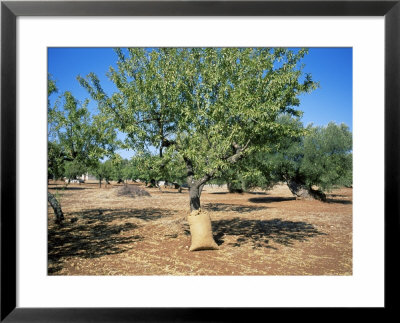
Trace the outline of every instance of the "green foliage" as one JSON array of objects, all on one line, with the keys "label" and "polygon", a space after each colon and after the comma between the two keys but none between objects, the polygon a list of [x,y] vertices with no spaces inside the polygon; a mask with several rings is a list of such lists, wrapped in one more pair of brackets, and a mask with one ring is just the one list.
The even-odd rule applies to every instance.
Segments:
[{"label": "green foliage", "polygon": [[300,138],[300,140],[286,143],[281,150],[267,156],[267,158],[274,169],[274,175],[276,180],[287,180],[291,179],[308,187],[317,186],[322,190],[329,190],[335,186],[352,185],[352,135],[347,126],[343,124],[337,125],[332,122],[325,127],[319,127],[307,126],[307,131],[305,136]]},{"label": "green foliage", "polygon": [[47,88],[48,92],[48,96],[50,96],[52,94],[57,92],[58,90],[56,86],[56,84],[54,80],[52,79],[51,75],[48,75],[48,86]]},{"label": "green foliage", "polygon": [[81,175],[85,173],[87,169],[85,165],[81,162],[77,160],[73,160],[75,161],[66,161],[64,164],[65,169],[64,172],[65,177],[69,179],[74,179]]},{"label": "green foliage", "polygon": [[334,185],[352,185],[352,135],[347,126],[343,124],[337,125],[330,123],[325,127],[319,127],[311,128],[310,135],[305,138],[304,143],[304,156],[298,173],[305,177],[305,181],[307,185],[316,185],[323,189],[329,189]]},{"label": "green foliage", "polygon": [[[110,68],[108,76],[118,90],[109,96],[104,92],[96,75],[92,73],[85,78],[79,77],[80,82],[98,103],[102,116],[108,120],[114,120],[116,128],[128,135],[124,145],[138,151],[146,151],[148,146],[157,147],[159,154],[158,159],[146,170],[153,169],[158,165],[158,173],[172,172],[165,167],[172,162],[180,163],[184,166],[189,183],[195,181],[200,184],[223,174],[248,153],[254,152],[264,146],[273,148],[285,137],[297,137],[295,129],[276,120],[283,114],[298,116],[302,113],[294,108],[299,105],[299,95],[317,88],[317,84],[313,82],[310,75],[303,77],[302,67],[298,64],[307,52],[303,49],[295,52],[282,48],[275,49],[261,48],[162,48],[149,51],[142,48],[115,49],[118,57],[117,69]],[[177,166],[180,174],[182,166]]]},{"label": "green foliage", "polygon": [[[52,107],[48,102],[48,166],[49,174],[54,177],[58,178],[65,167],[65,176],[70,178],[77,166],[84,174],[88,168],[95,168],[101,158],[112,155],[118,144],[116,137],[116,132],[111,121],[107,119],[104,115],[91,115],[88,109],[88,100],[82,103],[78,102],[72,94],[67,91],[60,97]],[[49,75],[48,82],[48,96],[58,91],[54,82]]]},{"label": "green foliage", "polygon": [[108,160],[104,162],[100,162],[100,161],[95,164],[90,168],[90,172],[98,179],[100,180],[100,181],[104,179],[108,182],[112,177],[113,172],[111,160]]},{"label": "green foliage", "polygon": [[108,155],[114,150],[116,134],[110,122],[102,116],[97,115],[91,116],[87,107],[89,102],[87,100],[82,104],[76,100],[70,92],[65,92],[63,96],[64,102],[62,109],[56,109],[53,113],[54,118],[53,129],[56,134],[59,145],[63,147],[64,153],[69,160],[78,160],[88,166],[97,161],[104,156]]},{"label": "green foliage", "polygon": [[111,178],[114,180],[118,181],[125,180],[131,178],[131,173],[130,166],[128,160],[124,159],[120,156],[120,155],[116,154],[112,157],[111,162],[112,170],[111,174]]},{"label": "green foliage", "polygon": [[55,142],[48,141],[48,177],[53,179],[56,180],[62,178],[64,174],[64,157],[62,149],[60,145]]},{"label": "green foliage", "polygon": [[238,192],[247,191],[254,188],[259,188],[268,189],[275,183],[272,174],[272,168],[270,163],[265,158],[266,152],[257,151],[241,160],[229,169],[220,179],[220,183],[227,183],[228,187],[231,192]]},{"label": "green foliage", "polygon": [[172,182],[180,184],[184,183],[187,175],[187,172],[184,161],[181,156],[177,153],[172,151],[173,150],[168,150],[168,153],[164,155],[161,161],[162,165],[159,169],[161,170],[161,174],[160,178],[166,180],[171,183]]},{"label": "green foliage", "polygon": [[279,118],[278,122],[287,124],[296,129],[298,136],[282,138],[273,150],[267,149],[260,149],[239,162],[230,171],[225,173],[222,179],[229,184],[233,190],[247,190],[255,187],[268,188],[281,181],[287,182],[292,181],[309,188],[315,185],[322,191],[329,190],[336,186],[352,186],[352,135],[347,126],[343,124],[337,125],[331,122],[325,127],[314,127],[310,125],[305,129],[299,119],[286,115]]},{"label": "green foliage", "polygon": [[282,172],[286,172],[292,168],[287,165],[293,162],[289,159],[278,153],[284,151],[289,154],[288,149],[293,149],[296,145],[306,133],[302,123],[298,117],[293,117],[289,114],[282,114],[275,121],[291,130],[294,135],[290,136],[283,136],[273,145],[267,143],[240,160],[222,175],[219,180],[222,183],[227,183],[231,191],[246,191],[253,188],[258,188],[269,189],[277,182],[282,180]]},{"label": "green foliage", "polygon": [[150,154],[149,152],[145,152],[134,155],[130,161],[131,168],[132,172],[132,178],[141,180],[147,183],[153,180],[157,181],[165,177],[164,168],[161,164],[163,159],[158,156]]}]

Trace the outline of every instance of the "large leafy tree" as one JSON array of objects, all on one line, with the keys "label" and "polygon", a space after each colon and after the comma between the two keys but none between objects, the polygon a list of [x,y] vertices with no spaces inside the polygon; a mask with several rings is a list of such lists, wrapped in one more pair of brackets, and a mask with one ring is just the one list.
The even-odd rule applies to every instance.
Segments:
[{"label": "large leafy tree", "polygon": [[352,135],[347,125],[343,124],[338,125],[332,122],[325,127],[314,127],[311,125],[307,127],[305,135],[295,140],[288,140],[282,145],[281,149],[265,156],[266,163],[267,167],[275,181],[285,181],[292,193],[298,197],[303,198],[314,198],[324,200],[326,199],[325,192],[336,186],[348,186],[352,185]]},{"label": "large leafy tree", "polygon": [[[310,75],[303,75],[300,63],[307,51],[303,49],[293,51],[283,48],[163,48],[157,49],[130,48],[115,50],[118,57],[116,69],[110,68],[108,76],[118,90],[109,95],[102,88],[98,77],[92,73],[85,77],[78,77],[80,82],[97,102],[103,115],[115,121],[116,127],[127,135],[126,145],[137,150],[143,150],[149,147],[156,147],[162,160],[166,154],[175,154],[185,167],[186,179],[189,189],[189,203],[191,211],[200,209],[200,194],[205,183],[220,176],[246,155],[266,145],[272,149],[284,137],[296,136],[296,129],[287,124],[277,123],[277,118],[282,114],[301,115],[296,108],[299,104],[299,95],[312,90],[317,86],[312,80]],[[165,163],[160,162],[160,166],[165,168]]]}]

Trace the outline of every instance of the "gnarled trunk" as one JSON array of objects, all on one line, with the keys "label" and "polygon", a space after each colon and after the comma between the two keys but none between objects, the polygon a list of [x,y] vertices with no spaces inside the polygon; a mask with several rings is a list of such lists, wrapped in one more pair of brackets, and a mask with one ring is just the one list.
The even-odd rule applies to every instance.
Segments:
[{"label": "gnarled trunk", "polygon": [[60,205],[54,195],[49,192],[48,193],[48,201],[52,208],[53,208],[56,218],[56,223],[60,224],[64,219],[64,216]]},{"label": "gnarled trunk", "polygon": [[315,190],[300,182],[300,181],[293,180],[289,180],[288,179],[287,184],[290,190],[297,198],[302,199],[311,200],[315,199],[319,200],[324,201],[326,200],[326,196],[323,192],[319,190]]}]

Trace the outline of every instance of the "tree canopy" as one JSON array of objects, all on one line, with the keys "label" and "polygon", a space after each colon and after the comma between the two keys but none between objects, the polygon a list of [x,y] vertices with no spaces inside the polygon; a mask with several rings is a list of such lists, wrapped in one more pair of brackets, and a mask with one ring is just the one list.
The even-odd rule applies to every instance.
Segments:
[{"label": "tree canopy", "polygon": [[[161,159],[173,154],[175,159],[181,161],[186,168],[186,175],[189,188],[196,196],[191,197],[191,208],[197,210],[200,206],[199,199],[202,185],[211,179],[220,176],[246,154],[266,146],[272,148],[280,142],[283,137],[297,137],[297,129],[288,124],[278,123],[277,119],[282,113],[300,117],[301,112],[297,110],[300,94],[311,91],[318,86],[308,74],[303,75],[303,66],[299,63],[308,50],[302,49],[295,52],[285,48],[164,48],[149,50],[142,48],[121,49],[117,48],[116,52],[118,57],[117,69],[110,68],[108,76],[118,90],[108,96],[103,89],[97,76],[92,73],[85,77],[78,77],[81,84],[98,103],[101,112],[105,119],[114,121],[116,127],[127,135],[125,145],[137,151],[148,149],[152,146],[157,148]],[[160,162],[162,168],[166,163]]]},{"label": "tree canopy", "polygon": [[[73,176],[78,170],[85,172],[88,168],[97,164],[99,160],[105,156],[111,156],[118,145],[117,134],[114,128],[114,124],[103,115],[90,113],[88,107],[89,101],[80,102],[73,96],[71,92],[67,91],[58,97],[54,105],[50,106],[50,99],[48,102],[48,142],[49,172],[54,177],[59,177],[62,171],[68,177]],[[49,76],[48,81],[48,96],[58,92],[55,81]]]},{"label": "tree canopy", "polygon": [[319,126],[315,127],[311,125],[307,126],[305,135],[300,137],[296,140],[289,140],[284,143],[280,149],[264,156],[268,169],[271,173],[275,181],[283,181],[287,183],[294,194],[299,196],[303,195],[325,199],[323,192],[331,189],[336,186],[348,186],[352,185],[352,135],[348,127],[344,124],[337,125],[331,121],[327,126],[323,127]]}]

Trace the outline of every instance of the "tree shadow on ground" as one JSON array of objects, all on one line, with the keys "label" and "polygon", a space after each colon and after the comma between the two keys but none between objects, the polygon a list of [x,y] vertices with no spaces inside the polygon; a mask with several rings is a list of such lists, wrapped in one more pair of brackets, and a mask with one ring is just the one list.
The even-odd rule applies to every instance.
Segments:
[{"label": "tree shadow on ground", "polygon": [[[249,202],[258,203],[264,203],[281,202],[292,201],[296,200],[296,197],[262,197],[258,198],[252,198],[248,199]],[[348,204],[352,204],[352,201],[343,199],[340,199],[328,198],[322,202],[329,203]]]},{"label": "tree shadow on ground", "polygon": [[223,192],[209,192],[209,194],[223,195],[228,194],[244,194],[261,195],[267,195],[270,193],[264,192],[254,192],[248,191],[250,192],[245,191],[247,192],[239,193]]},{"label": "tree shadow on ground", "polygon": [[174,212],[166,209],[148,208],[143,208],[141,209],[92,209],[84,210],[67,214],[71,217],[76,217],[82,219],[86,221],[94,221],[111,222],[117,220],[126,220],[135,218],[140,219],[146,221],[151,221],[163,218],[172,216]]},{"label": "tree shadow on ground", "polygon": [[174,191],[170,191],[162,190],[160,192],[164,194],[178,194],[182,195],[182,192],[177,191],[179,190]]},{"label": "tree shadow on ground", "polygon": [[266,210],[267,208],[268,207],[249,206],[237,205],[233,204],[217,203],[208,203],[203,205],[203,209],[207,211],[225,211],[230,212],[228,211],[243,213],[247,213],[256,211],[261,210]]},{"label": "tree shadow on ground", "polygon": [[327,198],[325,202],[328,203],[346,204],[352,204],[352,201],[350,200],[341,199],[337,199]]},{"label": "tree shadow on ground", "polygon": [[247,194],[258,195],[269,195],[269,193],[267,192],[246,192]]},{"label": "tree shadow on ground", "polygon": [[124,232],[130,231],[138,228],[140,225],[128,221],[134,219],[148,221],[154,220],[164,217],[168,217],[172,215],[171,211],[159,209],[125,210],[95,209],[71,213],[66,213],[66,219],[61,226],[53,225],[49,225],[48,234],[48,273],[51,274],[61,271],[63,258],[67,257],[90,258],[98,258],[107,255],[119,254],[124,252],[133,248],[135,243],[144,239],[141,235],[129,234],[125,235]]},{"label": "tree shadow on ground", "polygon": [[231,194],[233,193],[227,192],[207,192],[207,190],[204,190],[204,192],[206,192],[210,194],[221,195]]},{"label": "tree shadow on ground", "polygon": [[251,202],[256,203],[265,203],[278,202],[282,202],[296,200],[296,198],[294,197],[259,197],[257,198],[253,198],[247,199]]},{"label": "tree shadow on ground", "polygon": [[57,187],[49,187],[49,188],[59,191],[75,190],[79,190],[94,189],[90,187],[63,187],[59,186]]},{"label": "tree shadow on ground", "polygon": [[212,221],[212,226],[214,234],[214,238],[219,246],[224,243],[224,236],[229,235],[236,237],[236,242],[227,244],[235,247],[239,247],[246,243],[251,243],[254,249],[262,247],[266,248],[277,249],[276,246],[270,246],[271,242],[282,245],[287,246],[293,245],[294,241],[300,241],[302,242],[314,237],[321,235],[325,235],[325,233],[319,231],[311,224],[304,222],[284,221],[280,219],[266,220],[257,220],[236,218],[232,219]]},{"label": "tree shadow on ground", "polygon": [[327,194],[331,197],[346,197],[346,195],[340,194],[335,194],[329,193],[331,194]]}]

